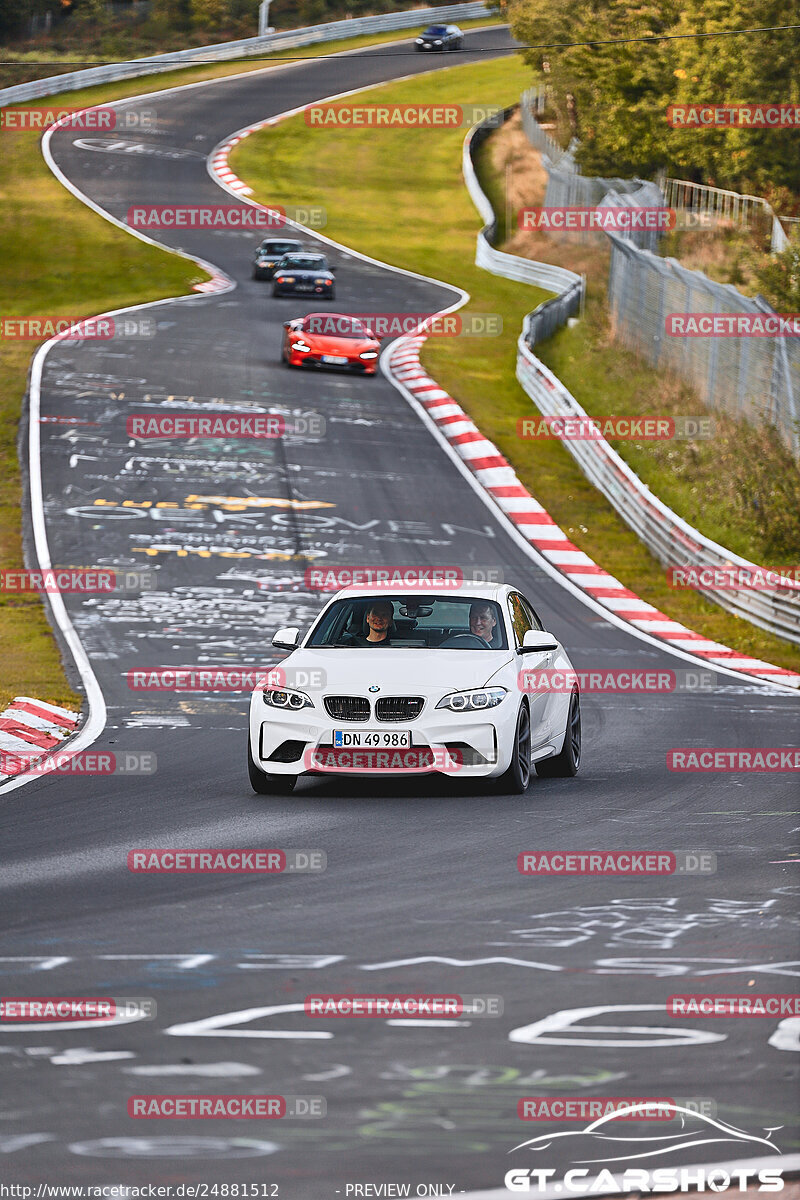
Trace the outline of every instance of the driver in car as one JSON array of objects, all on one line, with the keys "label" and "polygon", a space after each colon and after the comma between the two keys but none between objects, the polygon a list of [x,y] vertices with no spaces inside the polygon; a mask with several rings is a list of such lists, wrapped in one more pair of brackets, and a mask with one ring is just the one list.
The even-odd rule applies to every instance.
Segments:
[{"label": "driver in car", "polygon": [[492,604],[485,602],[475,602],[470,606],[469,619],[469,625],[470,633],[483,639],[491,645],[496,624],[496,618]]},{"label": "driver in car", "polygon": [[390,644],[389,632],[394,616],[393,604],[387,600],[377,600],[372,603],[366,613],[367,634],[353,635],[353,645],[360,647],[378,644]]}]

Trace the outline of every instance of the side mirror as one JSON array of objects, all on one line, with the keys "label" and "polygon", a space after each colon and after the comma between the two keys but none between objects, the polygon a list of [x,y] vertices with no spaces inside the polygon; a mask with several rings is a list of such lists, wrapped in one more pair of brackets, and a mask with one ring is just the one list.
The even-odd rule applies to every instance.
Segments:
[{"label": "side mirror", "polygon": [[293,650],[297,647],[300,637],[300,630],[296,627],[285,627],[277,630],[272,639],[272,645],[280,649]]},{"label": "side mirror", "polygon": [[518,648],[518,653],[526,654],[531,653],[553,651],[558,649],[558,642],[551,633],[539,630],[529,630],[524,634],[522,647]]},{"label": "side mirror", "polygon": [[335,266],[329,264],[328,269],[329,273],[334,274],[336,270]]}]

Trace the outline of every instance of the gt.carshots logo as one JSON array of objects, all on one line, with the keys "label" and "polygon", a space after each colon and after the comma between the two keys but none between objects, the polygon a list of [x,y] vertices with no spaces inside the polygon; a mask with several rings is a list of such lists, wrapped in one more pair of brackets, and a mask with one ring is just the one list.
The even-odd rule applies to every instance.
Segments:
[{"label": "gt.carshots logo", "polygon": [[522,874],[534,876],[565,876],[596,875],[651,876],[685,874],[710,874],[716,872],[716,854],[706,851],[646,851],[636,850],[586,851],[543,850],[522,852],[517,856],[517,869]]},{"label": "gt.carshots logo", "polygon": [[565,1192],[586,1195],[587,1191],[618,1194],[638,1192],[645,1193],[703,1192],[707,1189],[713,1192],[736,1190],[743,1194],[757,1185],[758,1192],[778,1192],[784,1189],[781,1168],[737,1168],[729,1166],[725,1168],[629,1168],[616,1174],[605,1168],[593,1177],[589,1168],[577,1168],[567,1171],[556,1184],[551,1182],[558,1173],[555,1168],[514,1168],[505,1173],[504,1184],[509,1192],[544,1192],[556,1187]]}]

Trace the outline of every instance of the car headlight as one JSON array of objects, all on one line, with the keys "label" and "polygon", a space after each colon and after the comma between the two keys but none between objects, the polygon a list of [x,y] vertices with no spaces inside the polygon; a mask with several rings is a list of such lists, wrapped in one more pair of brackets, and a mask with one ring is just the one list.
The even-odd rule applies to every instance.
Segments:
[{"label": "car headlight", "polygon": [[267,689],[262,694],[263,702],[270,707],[287,710],[298,710],[308,707],[314,707],[313,702],[307,694],[301,691],[286,689]]},{"label": "car headlight", "polygon": [[438,702],[436,708],[447,708],[455,712],[476,711],[491,708],[499,705],[507,694],[507,689],[500,687],[492,687],[451,693]]},{"label": "car headlight", "polygon": [[436,45],[440,45],[442,44],[442,40],[441,39],[437,39],[434,43]]},{"label": "car headlight", "polygon": [[416,44],[421,44],[423,43],[423,39],[420,37],[419,36],[416,40]]},{"label": "car headlight", "polygon": [[292,349],[296,351],[307,352],[311,350],[311,347],[302,341],[292,343]]},{"label": "car headlight", "polygon": [[367,360],[377,358],[377,352],[373,351],[364,351],[359,354],[359,358]]}]

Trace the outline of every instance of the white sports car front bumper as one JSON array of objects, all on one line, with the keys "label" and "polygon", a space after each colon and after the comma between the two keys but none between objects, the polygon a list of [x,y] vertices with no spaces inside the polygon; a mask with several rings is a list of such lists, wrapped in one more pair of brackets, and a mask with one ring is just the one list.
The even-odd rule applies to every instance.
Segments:
[{"label": "white sports car front bumper", "polygon": [[[400,722],[336,722],[319,706],[294,712],[275,709],[264,704],[260,689],[252,695],[249,721],[251,753],[256,766],[270,775],[295,776],[303,774],[382,775],[433,773],[482,778],[500,776],[509,766],[513,750],[519,699],[510,693],[498,706],[483,712],[465,713],[436,708],[429,700],[417,719]],[[378,727],[382,734],[410,735],[411,749],[393,748],[390,744],[376,749],[347,751],[334,749],[334,732],[341,729],[351,732]]]}]

